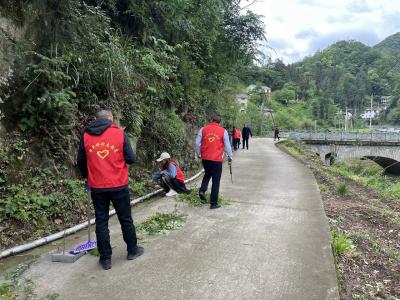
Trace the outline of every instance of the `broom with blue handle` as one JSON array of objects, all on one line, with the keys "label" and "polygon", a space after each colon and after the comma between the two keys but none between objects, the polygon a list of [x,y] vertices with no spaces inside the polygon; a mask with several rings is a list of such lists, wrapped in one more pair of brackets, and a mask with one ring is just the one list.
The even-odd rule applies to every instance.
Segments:
[{"label": "broom with blue handle", "polygon": [[89,205],[87,205],[87,209],[88,227],[88,241],[79,245],[73,250],[70,251],[71,254],[77,254],[81,252],[86,252],[96,248],[97,246],[97,241],[95,240],[91,240],[91,233],[90,216],[90,212],[91,194],[91,190],[89,185],[87,181],[86,184],[86,190],[88,194],[88,199]]}]

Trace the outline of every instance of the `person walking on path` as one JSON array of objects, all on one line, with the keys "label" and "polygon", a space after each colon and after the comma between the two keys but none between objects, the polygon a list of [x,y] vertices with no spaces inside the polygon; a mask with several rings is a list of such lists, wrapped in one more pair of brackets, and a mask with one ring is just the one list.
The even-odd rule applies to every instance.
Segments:
[{"label": "person walking on path", "polygon": [[279,142],[280,140],[280,135],[279,137],[280,131],[278,127],[277,126],[274,130],[274,141],[276,141],[276,138]]},{"label": "person walking on path", "polygon": [[248,150],[249,146],[248,144],[250,135],[252,138],[252,133],[250,128],[245,125],[247,124],[244,124],[244,126],[242,130],[243,149],[245,149],[245,145],[247,150]]},{"label": "person walking on path", "polygon": [[234,127],[233,128],[233,134],[234,138],[233,139],[233,143],[234,149],[235,151],[239,149],[240,143],[241,134],[240,130]]},{"label": "person walking on path", "polygon": [[214,114],[211,119],[211,122],[207,125],[201,128],[198,133],[196,139],[196,154],[201,158],[205,172],[199,192],[199,198],[206,202],[205,192],[207,191],[210,179],[212,178],[212,184],[210,202],[210,209],[215,209],[221,207],[218,203],[218,196],[222,171],[222,167],[224,152],[224,147],[227,154],[229,163],[232,163],[232,150],[230,145],[228,132],[224,128],[220,126],[221,118],[220,114]]},{"label": "person walking on path", "polygon": [[91,123],[85,130],[80,141],[77,161],[80,172],[86,178],[91,191],[92,200],[95,212],[96,224],[97,247],[100,254],[99,264],[106,270],[111,269],[111,263],[112,249],[110,243],[110,239],[108,225],[110,200],[116,211],[122,230],[123,238],[127,246],[127,259],[132,260],[143,253],[143,248],[137,245],[136,231],[133,222],[130,203],[130,196],[128,186],[128,169],[127,164],[135,163],[136,157],[133,151],[128,137],[124,131],[113,123],[113,116],[111,111],[107,110],[100,110],[96,115],[96,120]]},{"label": "person walking on path", "polygon": [[168,152],[163,152],[157,160],[157,162],[161,163],[160,174],[160,178],[161,186],[166,190],[166,196],[171,197],[169,196],[174,196],[178,193],[186,193],[187,195],[191,191],[186,187],[184,182],[185,178],[184,174],[175,161],[171,159],[171,157]]}]

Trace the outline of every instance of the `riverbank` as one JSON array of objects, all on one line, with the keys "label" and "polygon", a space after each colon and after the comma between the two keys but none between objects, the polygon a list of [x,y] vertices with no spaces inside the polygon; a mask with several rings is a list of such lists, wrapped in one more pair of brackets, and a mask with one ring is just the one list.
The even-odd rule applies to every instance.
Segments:
[{"label": "riverbank", "polygon": [[[295,157],[309,167],[313,172],[318,182],[326,213],[328,217],[334,242],[333,249],[335,254],[337,274],[340,287],[341,299],[400,299],[400,201],[397,195],[394,180],[381,175],[378,168],[368,162],[349,162],[333,167],[325,166],[317,155],[304,149],[300,143],[286,141],[276,145],[281,149]],[[385,182],[379,186],[378,182]],[[358,175],[354,172],[358,170]]]}]

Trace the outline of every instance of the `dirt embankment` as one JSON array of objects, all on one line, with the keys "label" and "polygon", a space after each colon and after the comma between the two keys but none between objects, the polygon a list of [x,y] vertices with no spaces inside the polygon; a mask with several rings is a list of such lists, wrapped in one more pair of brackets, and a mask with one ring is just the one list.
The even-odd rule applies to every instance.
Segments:
[{"label": "dirt embankment", "polygon": [[319,184],[326,214],[329,219],[331,230],[339,232],[342,236],[346,237],[344,242],[351,246],[343,253],[335,255],[338,278],[340,287],[341,299],[382,299],[395,300],[400,299],[400,199],[391,199],[349,178],[339,175],[329,167],[324,166],[320,158],[313,153],[308,152],[299,145],[291,142],[282,142],[278,147],[300,160],[312,170]]}]

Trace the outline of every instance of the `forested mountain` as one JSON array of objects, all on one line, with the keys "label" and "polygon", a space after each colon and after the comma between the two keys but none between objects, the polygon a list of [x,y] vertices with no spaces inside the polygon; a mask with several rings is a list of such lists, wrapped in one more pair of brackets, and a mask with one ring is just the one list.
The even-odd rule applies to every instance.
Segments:
[{"label": "forested mountain", "polygon": [[380,49],[388,49],[396,51],[400,51],[400,33],[396,33],[388,37],[373,47]]},{"label": "forested mountain", "polygon": [[[400,52],[389,51],[385,48],[395,49],[400,36],[398,34],[390,37],[375,47],[369,47],[357,41],[340,41],[310,57],[306,58],[300,62],[289,65],[285,65],[279,61],[270,63],[265,66],[259,67],[254,66],[247,69],[243,79],[248,82],[257,82],[272,87],[275,91],[273,97],[275,101],[286,106],[299,101],[307,103],[312,112],[310,121],[317,120],[320,125],[326,127],[331,127],[336,125],[337,112],[348,109],[354,116],[353,121],[360,123],[359,116],[370,104],[372,94],[374,107],[380,105],[382,96],[391,96],[390,108],[382,116],[384,122],[391,109],[395,111],[400,97]],[[396,112],[392,112],[389,121],[397,120]],[[304,127],[311,122],[304,122]]]}]

